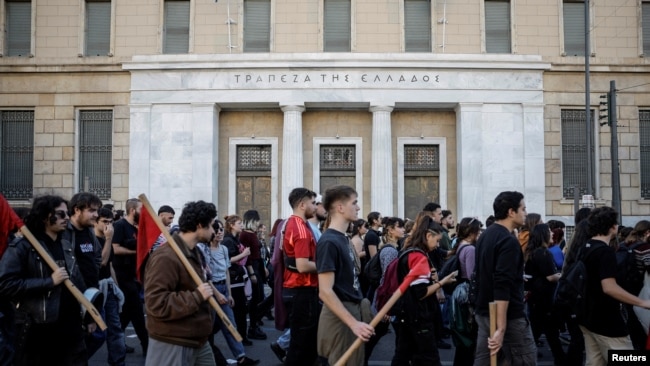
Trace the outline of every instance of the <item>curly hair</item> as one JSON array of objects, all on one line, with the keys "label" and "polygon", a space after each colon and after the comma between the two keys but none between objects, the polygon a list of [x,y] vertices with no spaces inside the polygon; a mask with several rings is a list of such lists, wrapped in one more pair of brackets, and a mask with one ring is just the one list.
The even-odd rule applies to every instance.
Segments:
[{"label": "curly hair", "polygon": [[[390,232],[389,228],[404,227],[404,222],[401,218],[395,217],[384,217],[383,228],[382,236],[384,237],[384,244],[387,244],[389,239],[388,236],[390,235],[389,230]],[[381,245],[382,248],[385,245]]]},{"label": "curly hair", "polygon": [[56,222],[56,209],[64,202],[67,206],[67,201],[60,196],[50,195],[46,195],[35,198],[31,209],[25,218],[24,222],[29,230],[35,233],[41,233],[45,232],[45,227],[44,223],[47,219],[50,224]]},{"label": "curly hair", "polygon": [[592,210],[587,220],[588,224],[588,231],[591,236],[603,235],[607,235],[613,226],[618,224],[618,214],[616,210],[610,207],[604,206],[606,207],[600,207]]},{"label": "curly hair", "polygon": [[179,219],[179,228],[182,233],[195,232],[200,224],[204,228],[212,224],[213,221],[217,215],[217,211],[214,204],[200,200],[200,201],[189,202],[185,204]]}]

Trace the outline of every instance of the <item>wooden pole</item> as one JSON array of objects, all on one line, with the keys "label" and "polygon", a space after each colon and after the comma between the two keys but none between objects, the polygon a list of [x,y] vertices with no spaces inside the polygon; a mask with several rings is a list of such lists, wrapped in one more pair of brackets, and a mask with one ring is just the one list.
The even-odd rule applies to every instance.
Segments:
[{"label": "wooden pole", "polygon": [[[402,295],[401,289],[397,289],[382,308],[371,321],[370,324],[373,328],[377,326],[382,319]],[[361,338],[357,338],[355,341],[342,356],[333,366],[343,366],[356,350],[358,348],[362,345],[363,341]]]},{"label": "wooden pole", "polygon": [[[202,280],[191,265],[178,245],[170,234],[166,227],[165,228],[158,216],[153,214],[154,211],[145,194],[140,194],[138,197],[142,203],[144,209],[147,209],[150,215],[162,233],[164,235],[168,245],[170,245],[183,265],[190,275],[197,286],[203,284]],[[228,317],[223,311],[217,302],[215,296],[208,298],[209,303],[216,312],[220,319],[238,342],[242,342],[242,337],[230,321]],[[219,291],[210,283],[211,286],[214,292]]]},{"label": "wooden pole", "polygon": [[[86,310],[92,317],[102,331],[107,329],[106,325],[97,309],[94,306],[81,292],[70,279],[65,279],[63,283],[76,299]],[[31,244],[48,266],[49,266],[53,272],[60,268],[45,249],[26,226],[22,226],[20,230],[23,235]]]},{"label": "wooden pole", "polygon": [[[495,332],[496,332],[496,326],[497,308],[496,301],[495,303],[494,301],[489,303],[489,309],[490,331],[490,337],[493,337]],[[497,354],[495,354],[490,356],[490,362],[491,366],[497,366]]]}]

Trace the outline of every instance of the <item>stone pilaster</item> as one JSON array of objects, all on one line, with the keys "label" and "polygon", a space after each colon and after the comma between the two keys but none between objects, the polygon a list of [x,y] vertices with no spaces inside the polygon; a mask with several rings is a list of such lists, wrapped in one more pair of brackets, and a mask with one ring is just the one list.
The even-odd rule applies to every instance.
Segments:
[{"label": "stone pilaster", "polygon": [[282,192],[281,199],[281,217],[286,218],[293,213],[288,201],[288,195],[295,187],[303,187],[303,180],[304,176],[303,169],[303,143],[302,114],[305,110],[305,106],[295,105],[281,106],[281,109],[284,113],[282,156],[282,169],[281,188]]},{"label": "stone pilaster", "polygon": [[369,111],[373,113],[372,132],[371,178],[371,210],[380,212],[384,216],[393,216],[393,173],[392,169],[393,165],[392,143],[391,120],[391,113],[393,109],[391,106],[371,106]]}]

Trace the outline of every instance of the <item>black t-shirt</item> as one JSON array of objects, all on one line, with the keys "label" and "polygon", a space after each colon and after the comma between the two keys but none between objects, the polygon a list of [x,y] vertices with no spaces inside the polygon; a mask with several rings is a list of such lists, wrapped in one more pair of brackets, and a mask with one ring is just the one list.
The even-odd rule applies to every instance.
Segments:
[{"label": "black t-shirt", "polygon": [[524,272],[524,257],[517,238],[502,225],[495,223],[486,229],[479,239],[476,245],[476,265],[475,269],[477,274],[478,288],[476,304],[476,313],[482,316],[489,316],[488,303],[496,300],[509,301],[507,312],[507,319],[516,319],[525,317],[523,280]]},{"label": "black t-shirt", "polygon": [[[113,254],[112,244],[108,244],[112,246],[109,248],[110,252],[109,259],[105,266],[100,266],[99,275],[99,280],[105,279],[111,277],[110,269],[110,265],[114,258],[114,252]],[[106,245],[106,241],[104,237],[97,237],[99,243],[102,248]]]},{"label": "black t-shirt", "polygon": [[525,273],[533,277],[528,280],[528,287],[532,293],[531,299],[538,304],[543,305],[549,308],[552,303],[556,283],[548,281],[546,277],[556,274],[558,271],[552,255],[547,248],[536,248],[526,262],[525,269]]},{"label": "black t-shirt", "polygon": [[585,264],[587,271],[587,286],[586,291],[587,315],[581,323],[589,330],[597,334],[609,337],[624,337],[628,335],[627,327],[624,319],[621,313],[621,303],[617,300],[603,292],[601,281],[608,278],[615,279],[616,275],[616,255],[614,249],[610,247],[604,242],[595,240],[589,240],[586,245],[591,245],[583,255],[586,257]]},{"label": "black t-shirt", "polygon": [[[62,325],[62,335],[77,334],[73,329],[69,329],[80,323],[80,305],[74,297],[71,292],[66,289],[64,284],[62,283],[57,286],[61,287],[60,292],[59,314],[58,315],[57,324]],[[55,262],[60,266],[65,266],[69,274],[72,270],[65,261],[64,253],[61,242],[61,235],[58,236],[56,241],[54,241],[47,235],[40,235],[39,239],[43,241]]]},{"label": "black t-shirt", "polygon": [[369,229],[364,238],[364,249],[367,254],[366,259],[366,261],[370,259],[370,255],[369,250],[368,251],[369,246],[374,246],[378,253],[378,247],[381,242],[380,238],[381,234],[381,233],[373,229]]},{"label": "black t-shirt", "polygon": [[328,229],[322,235],[316,247],[316,264],[318,273],[334,272],[335,277],[333,286],[333,290],[341,301],[346,301],[358,303],[362,300],[360,285],[356,271],[355,259],[352,247],[347,236],[339,231],[332,229]]},{"label": "black t-shirt", "polygon": [[[123,218],[114,223],[114,229],[113,244],[118,244],[121,246],[131,250],[136,250],[137,244],[137,228],[129,223],[126,219]],[[130,254],[128,255],[116,255],[113,260],[113,266],[119,282],[122,279],[135,279],[136,275],[136,254]]]},{"label": "black t-shirt", "polygon": [[78,230],[73,226],[73,230],[75,249],[75,254],[77,258],[79,268],[87,288],[99,288],[99,266],[97,262],[97,258],[95,256],[95,242],[88,228]]}]

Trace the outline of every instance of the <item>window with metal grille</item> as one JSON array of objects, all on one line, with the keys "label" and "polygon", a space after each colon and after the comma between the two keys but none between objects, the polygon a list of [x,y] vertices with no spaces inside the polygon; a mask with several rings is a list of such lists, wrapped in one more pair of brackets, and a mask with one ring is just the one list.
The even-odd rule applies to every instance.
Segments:
[{"label": "window with metal grille", "polygon": [[111,0],[86,0],[85,56],[106,56],[110,51],[110,34],[111,12]]},{"label": "window with metal grille", "polygon": [[564,53],[568,56],[584,56],[585,48],[585,29],[584,0],[564,0],[563,3]]},{"label": "window with metal grille", "polygon": [[5,21],[6,47],[6,56],[28,57],[31,53],[31,33],[32,5],[30,0],[7,0],[5,6],[6,17]]},{"label": "window with metal grille", "polygon": [[190,5],[190,1],[174,1],[168,0],[164,2],[163,48],[163,54],[181,54],[189,52]]},{"label": "window with metal grille", "polygon": [[355,172],[356,168],[356,163],[355,159],[356,149],[356,145],[320,145],[320,171],[338,171]]},{"label": "window with metal grille", "polygon": [[271,145],[237,145],[237,171],[271,171],[272,165],[272,154]]},{"label": "window with metal grille", "polygon": [[270,52],[270,20],[271,4],[270,0],[244,0],[244,52]]},{"label": "window with metal grille", "polygon": [[418,174],[428,171],[433,172],[439,171],[439,145],[404,145],[404,172],[418,172]]},{"label": "window with metal grille", "polygon": [[430,0],[404,0],[404,16],[405,52],[431,52],[431,4]]},{"label": "window with metal grille", "polygon": [[94,194],[103,199],[107,199],[111,198],[112,153],[113,114],[111,110],[83,110],[79,112],[79,174],[78,179],[79,191],[86,191]]},{"label": "window with metal grille", "polygon": [[640,140],[639,144],[640,148],[640,171],[641,197],[644,199],[650,199],[650,110],[641,110],[639,113],[639,136]]},{"label": "window with metal grille", "polygon": [[511,31],[510,4],[510,0],[485,0],[484,4],[485,8],[485,31],[486,53],[511,53]]},{"label": "window with metal grille", "polygon": [[[587,194],[587,163],[588,159],[587,152],[586,115],[584,110],[561,110],[562,162],[563,190],[563,198],[573,198],[575,186],[579,189],[579,196]],[[593,133],[590,137],[591,141],[591,154],[594,156],[595,147]],[[592,165],[592,182],[595,175],[595,165]],[[594,113],[592,109],[590,121],[594,122]]]},{"label": "window with metal grille", "polygon": [[564,232],[565,230],[565,236],[564,236],[566,244],[570,243],[570,241],[575,231],[575,226],[565,226]]},{"label": "window with metal grille", "polygon": [[642,27],[643,54],[647,56],[650,55],[650,2],[643,2],[642,5],[642,21],[641,19]]},{"label": "window with metal grille", "polygon": [[324,0],[324,52],[351,52],[351,0]]},{"label": "window with metal grille", "polygon": [[20,110],[22,111],[0,111],[0,192],[8,199],[30,199],[33,195],[33,169],[34,111]]}]

